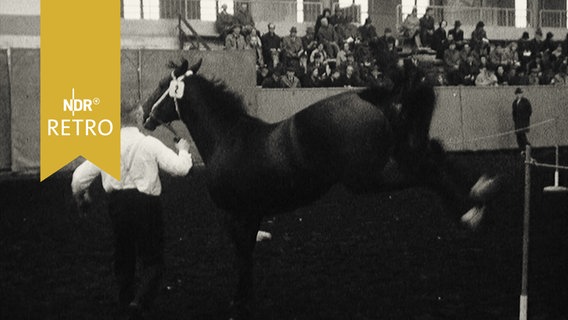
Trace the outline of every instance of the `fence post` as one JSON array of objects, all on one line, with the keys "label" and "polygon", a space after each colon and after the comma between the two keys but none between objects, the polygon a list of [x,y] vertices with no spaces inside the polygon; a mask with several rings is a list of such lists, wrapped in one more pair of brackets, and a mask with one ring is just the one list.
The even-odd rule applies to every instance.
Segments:
[{"label": "fence post", "polygon": [[524,204],[523,229],[523,244],[522,267],[522,285],[520,299],[520,307],[519,320],[527,320],[528,312],[528,296],[527,292],[528,280],[529,246],[530,206],[531,171],[531,146],[527,144],[525,151],[525,181]]}]

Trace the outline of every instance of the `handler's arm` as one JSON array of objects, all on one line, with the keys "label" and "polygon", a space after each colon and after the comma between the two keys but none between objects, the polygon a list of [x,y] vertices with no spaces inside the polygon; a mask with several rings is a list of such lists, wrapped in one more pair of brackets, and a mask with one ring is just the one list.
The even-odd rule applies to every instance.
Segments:
[{"label": "handler's arm", "polygon": [[153,150],[155,150],[159,168],[174,176],[186,176],[193,164],[191,155],[188,151],[189,147],[189,143],[185,139],[181,139],[176,145],[176,147],[180,152],[177,154],[157,139],[152,139],[154,146]]},{"label": "handler's arm", "polygon": [[85,161],[74,171],[71,184],[73,195],[80,195],[84,193],[88,188],[93,181],[101,172],[99,168],[95,165],[89,161]]}]

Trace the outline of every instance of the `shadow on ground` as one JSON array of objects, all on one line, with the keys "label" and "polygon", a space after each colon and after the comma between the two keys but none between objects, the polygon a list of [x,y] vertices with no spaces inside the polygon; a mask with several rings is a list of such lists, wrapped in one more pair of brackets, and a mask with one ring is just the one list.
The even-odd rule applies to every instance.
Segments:
[{"label": "shadow on ground", "polygon": [[[261,228],[272,233],[274,239],[259,244],[256,251],[256,319],[517,319],[520,284],[524,168],[522,158],[514,152],[454,153],[453,158],[477,170],[503,173],[505,190],[488,209],[488,217],[477,232],[471,233],[460,228],[443,207],[438,197],[427,190],[415,188],[399,192],[354,196],[336,186],[322,200],[287,215],[266,218]],[[94,192],[96,201],[87,219],[79,219],[70,194],[70,174],[60,174],[40,184],[37,178],[7,179],[0,182],[1,205],[0,226],[0,319],[113,319],[114,284],[111,273],[112,246],[109,220],[106,214],[106,198],[97,180]],[[224,232],[224,214],[213,206],[205,189],[203,168],[196,168],[185,178],[163,178],[168,270],[164,287],[156,305],[157,319],[226,319],[232,290],[235,286],[232,245]],[[568,281],[568,195],[542,195],[542,187],[553,182],[550,170],[534,169],[530,280],[530,314],[540,319],[560,319],[560,314],[568,314],[566,308]],[[543,161],[552,162],[553,154],[548,150],[537,150],[535,155]]]}]

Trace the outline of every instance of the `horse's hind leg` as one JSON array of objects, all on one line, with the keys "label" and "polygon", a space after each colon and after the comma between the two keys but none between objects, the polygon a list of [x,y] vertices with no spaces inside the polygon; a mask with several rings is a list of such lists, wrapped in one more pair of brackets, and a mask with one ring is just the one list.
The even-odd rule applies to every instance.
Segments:
[{"label": "horse's hind leg", "polygon": [[253,298],[253,253],[256,242],[256,236],[260,225],[261,217],[256,215],[241,215],[237,213],[232,215],[229,227],[236,251],[236,266],[238,274],[238,283],[237,288],[231,308],[231,319],[247,319],[251,318],[251,302]]},{"label": "horse's hind leg", "polygon": [[433,189],[436,193],[440,195],[450,209],[461,217],[467,212],[471,212],[472,207],[476,213],[482,212],[485,200],[478,197],[471,197],[467,181],[469,177],[464,174],[464,168],[458,168],[446,158],[443,149],[436,141],[432,141],[428,147],[420,151],[414,150],[405,150],[405,154],[398,157],[401,164],[410,175],[414,176],[419,183]]}]

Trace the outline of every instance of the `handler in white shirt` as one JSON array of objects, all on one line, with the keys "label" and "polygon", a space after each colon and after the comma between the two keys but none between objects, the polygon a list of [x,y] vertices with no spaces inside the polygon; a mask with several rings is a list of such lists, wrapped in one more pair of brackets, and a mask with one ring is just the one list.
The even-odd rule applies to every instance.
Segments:
[{"label": "handler in white shirt", "polygon": [[[164,270],[164,232],[161,203],[159,197],[162,188],[159,177],[159,168],[174,176],[185,176],[192,166],[192,159],[189,153],[189,143],[182,138],[176,145],[178,155],[156,138],[144,135],[137,127],[142,124],[143,115],[142,106],[134,103],[121,103],[121,181],[116,180],[87,160],[74,171],[71,185],[73,194],[80,207],[89,202],[88,188],[95,178],[101,173],[103,187],[109,195],[108,211],[112,222],[115,239],[114,269],[119,288],[118,301],[121,306],[129,308],[131,313],[139,315],[147,311],[159,290]],[[135,274],[137,257],[141,261],[143,268],[139,290],[135,290]]]}]

